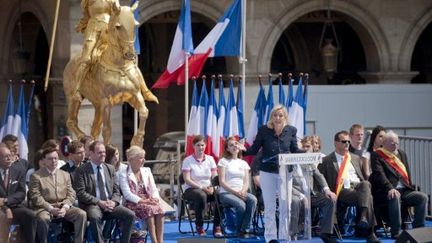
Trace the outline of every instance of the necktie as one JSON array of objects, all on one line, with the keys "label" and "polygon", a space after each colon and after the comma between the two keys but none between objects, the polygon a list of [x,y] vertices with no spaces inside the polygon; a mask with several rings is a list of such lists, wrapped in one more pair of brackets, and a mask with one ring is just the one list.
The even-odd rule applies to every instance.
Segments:
[{"label": "necktie", "polygon": [[101,171],[101,167],[99,166],[97,166],[98,171],[97,174],[98,186],[100,194],[100,199],[104,201],[107,200],[107,196],[105,192],[104,183],[102,177]]},{"label": "necktie", "polygon": [[6,169],[4,172],[4,185],[5,189],[7,189],[9,180],[9,169]]}]

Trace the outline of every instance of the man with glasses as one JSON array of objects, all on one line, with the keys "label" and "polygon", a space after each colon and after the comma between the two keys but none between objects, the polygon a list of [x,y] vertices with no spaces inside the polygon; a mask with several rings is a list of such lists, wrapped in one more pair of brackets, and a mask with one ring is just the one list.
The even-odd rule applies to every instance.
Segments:
[{"label": "man with glasses", "polygon": [[317,167],[324,176],[330,188],[337,196],[337,221],[340,229],[343,229],[346,208],[354,205],[357,209],[357,228],[367,230],[367,242],[380,242],[374,233],[373,228],[376,224],[373,207],[373,200],[371,192],[371,185],[366,179],[360,158],[356,155],[349,152],[350,141],[348,131],[340,131],[335,134],[334,141],[335,151],[323,158],[323,162]]},{"label": "man with glasses", "polygon": [[408,206],[413,206],[415,209],[414,220],[412,224],[414,228],[423,227],[425,222],[426,209],[428,198],[425,193],[417,191],[411,181],[411,177],[406,153],[399,149],[399,139],[397,134],[392,131],[388,131],[383,138],[383,147],[378,149],[371,154],[372,173],[371,178],[373,185],[373,192],[378,205],[388,205],[389,224],[391,228],[391,235],[393,239],[399,238],[402,223],[401,210],[401,205]]},{"label": "man with glasses", "polygon": [[76,169],[77,168],[81,166],[84,161],[85,155],[85,151],[84,144],[77,140],[73,140],[67,145],[69,155],[66,164],[61,167],[60,169],[65,171],[69,173],[71,175],[72,183],[73,183],[74,174]]},{"label": "man with glasses", "polygon": [[69,222],[72,222],[74,226],[74,242],[77,243],[83,242],[87,219],[85,211],[82,210],[73,206],[76,197],[75,192],[72,188],[71,179],[69,174],[62,170],[57,169],[59,157],[56,148],[50,147],[43,150],[42,157],[44,167],[33,173],[30,179],[29,196],[29,204],[35,211],[38,218],[38,224],[37,233],[39,242],[47,242],[48,232],[50,224],[53,219],[62,218]]},{"label": "man with glasses", "polygon": [[27,243],[35,242],[36,230],[37,225],[35,212],[23,206],[22,203],[24,201],[26,192],[25,181],[25,177],[26,171],[18,164],[13,161],[14,156],[10,151],[7,145],[3,143],[0,143],[0,221],[0,242],[9,242],[8,235],[10,228],[10,223],[19,224],[22,230],[23,238]]}]

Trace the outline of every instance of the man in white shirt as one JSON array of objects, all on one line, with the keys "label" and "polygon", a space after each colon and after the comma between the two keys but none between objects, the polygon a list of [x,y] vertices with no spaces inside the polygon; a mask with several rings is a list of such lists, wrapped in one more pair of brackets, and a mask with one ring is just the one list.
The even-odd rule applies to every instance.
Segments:
[{"label": "man in white shirt", "polygon": [[357,206],[357,227],[367,229],[368,234],[367,238],[367,242],[380,242],[373,232],[373,228],[376,224],[373,206],[373,200],[371,192],[371,185],[366,179],[360,158],[356,155],[349,152],[350,139],[347,131],[340,131],[334,135],[334,141],[335,151],[323,158],[323,162],[317,167],[324,176],[330,188],[338,197],[337,208],[337,219],[341,229],[343,226],[343,222],[347,206]]}]

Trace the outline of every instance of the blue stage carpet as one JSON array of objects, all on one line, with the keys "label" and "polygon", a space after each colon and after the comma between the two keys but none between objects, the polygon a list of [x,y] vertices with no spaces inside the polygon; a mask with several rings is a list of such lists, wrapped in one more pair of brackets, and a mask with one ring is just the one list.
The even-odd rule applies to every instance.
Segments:
[{"label": "blue stage carpet", "polygon": [[[164,243],[177,243],[177,240],[183,238],[183,239],[192,238],[213,239],[211,230],[207,231],[208,235],[203,237],[195,236],[194,238],[191,233],[182,234],[178,232],[178,221],[174,221],[170,222],[166,222],[164,226],[165,226]],[[227,242],[234,243],[238,243],[242,242],[249,243],[261,242],[265,242],[264,237],[260,236],[261,237],[254,237],[246,239],[234,238],[226,238]],[[366,239],[362,238],[345,237],[341,242],[346,243],[360,243],[360,242],[364,243]],[[390,238],[384,236],[380,238],[383,243],[392,243],[395,241]],[[185,221],[182,225],[182,230],[188,230],[189,224]],[[314,237],[310,242],[322,242],[318,237]],[[432,227],[432,221],[426,221],[427,227]],[[150,238],[149,236],[147,242],[151,242]],[[304,240],[300,242],[305,242]]]}]

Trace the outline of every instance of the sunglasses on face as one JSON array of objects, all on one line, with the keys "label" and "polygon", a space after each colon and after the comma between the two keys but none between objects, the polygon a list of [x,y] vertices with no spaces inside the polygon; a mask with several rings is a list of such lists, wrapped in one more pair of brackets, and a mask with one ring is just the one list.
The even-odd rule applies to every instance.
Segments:
[{"label": "sunglasses on face", "polygon": [[342,140],[338,142],[341,142],[339,143],[346,144],[350,144],[350,141],[348,140]]}]

